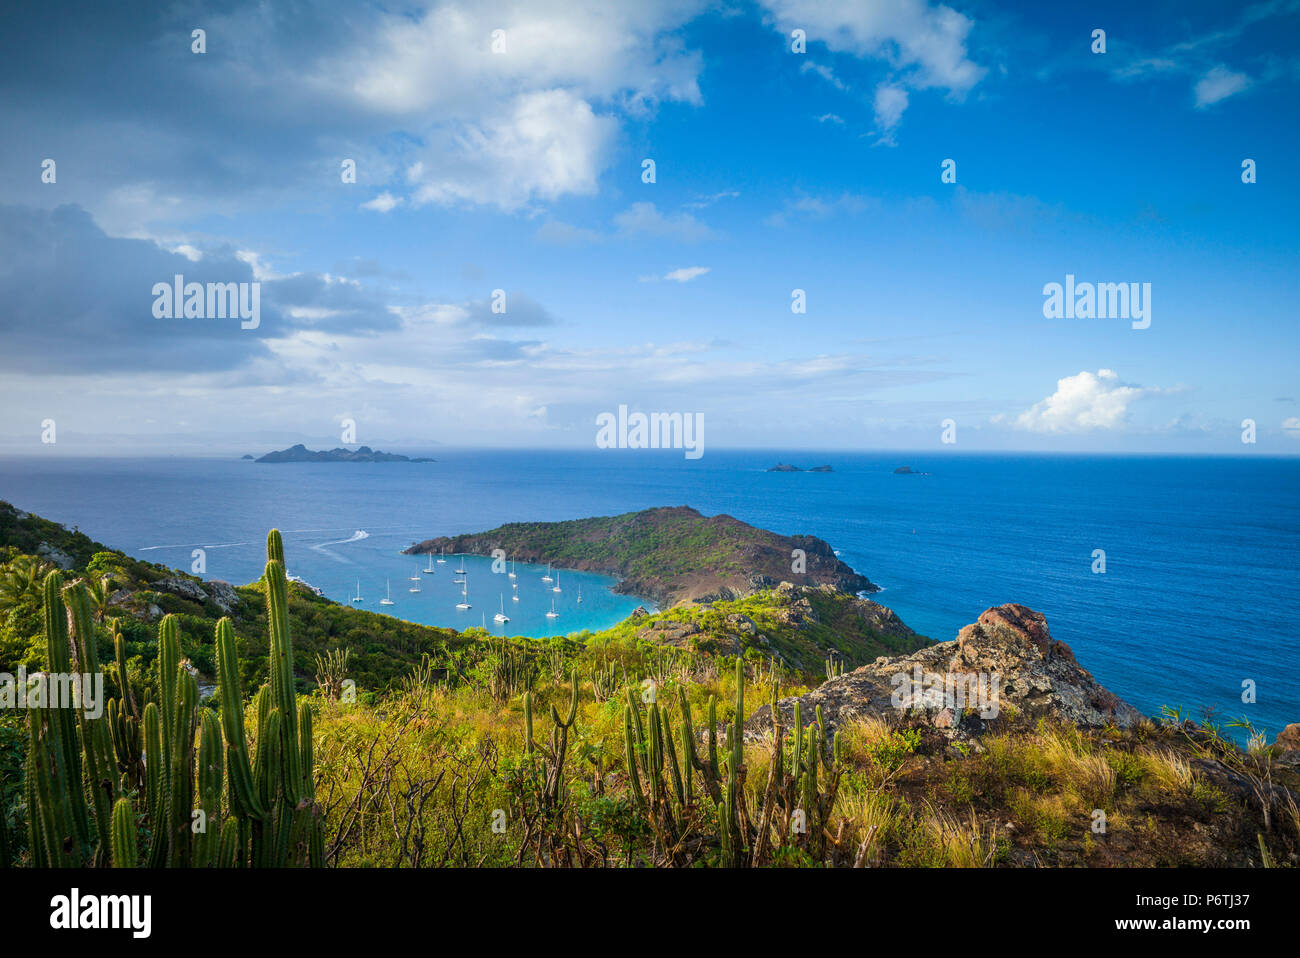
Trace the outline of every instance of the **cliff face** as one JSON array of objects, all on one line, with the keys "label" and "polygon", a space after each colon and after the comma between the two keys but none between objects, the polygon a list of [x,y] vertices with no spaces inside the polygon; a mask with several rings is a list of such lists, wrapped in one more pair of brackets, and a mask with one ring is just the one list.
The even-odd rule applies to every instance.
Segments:
[{"label": "cliff face", "polygon": [[[963,628],[955,640],[933,645],[908,655],[880,659],[827,682],[803,696],[779,701],[785,727],[791,727],[794,702],[799,701],[807,723],[820,705],[829,731],[857,717],[909,715],[955,739],[979,735],[992,723],[1015,723],[1045,718],[1087,728],[1111,724],[1127,728],[1141,717],[1139,712],[1097,683],[1090,673],[1079,665],[1067,644],[1052,639],[1044,616],[1021,605],[1011,604],[987,609],[976,622]],[[747,733],[757,737],[771,732],[771,707],[763,706],[748,720]]]},{"label": "cliff face", "polygon": [[[838,559],[830,545],[817,537],[801,535],[785,536],[759,529],[727,515],[705,517],[693,508],[683,506],[650,509],[616,516],[548,523],[512,523],[487,532],[425,540],[405,550],[408,554],[448,552],[487,555],[500,548],[509,559],[620,576],[617,592],[648,597],[665,606],[687,601],[714,601],[740,598],[787,581],[797,585],[829,585],[848,593],[879,591],[871,581]],[[795,549],[803,552],[801,572],[792,571]]]}]

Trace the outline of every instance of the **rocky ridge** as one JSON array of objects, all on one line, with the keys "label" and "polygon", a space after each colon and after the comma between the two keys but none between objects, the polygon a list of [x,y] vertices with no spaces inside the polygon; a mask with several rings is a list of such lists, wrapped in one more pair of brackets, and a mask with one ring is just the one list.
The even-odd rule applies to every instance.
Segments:
[{"label": "rocky ridge", "polygon": [[[1138,711],[1101,686],[1077,661],[1067,644],[1051,638],[1045,616],[1022,605],[1009,604],[987,609],[976,622],[963,628],[955,640],[932,645],[904,656],[884,657],[825,683],[802,696],[778,702],[786,728],[792,724],[794,701],[799,701],[807,722],[820,706],[829,732],[855,719],[874,715],[899,720],[905,715],[954,739],[973,739],[992,725],[1048,718],[1082,727],[1131,726],[1142,717]],[[765,704],[747,722],[747,737],[763,737],[771,732],[771,707]]]}]

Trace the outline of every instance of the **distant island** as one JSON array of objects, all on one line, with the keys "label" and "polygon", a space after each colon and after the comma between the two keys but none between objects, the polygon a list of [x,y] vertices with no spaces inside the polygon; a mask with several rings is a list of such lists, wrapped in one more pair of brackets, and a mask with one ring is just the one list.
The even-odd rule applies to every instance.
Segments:
[{"label": "distant island", "polygon": [[801,472],[830,473],[834,471],[830,465],[821,465],[804,470],[800,467],[788,464],[780,463],[767,469],[768,472]]},{"label": "distant island", "polygon": [[418,457],[414,458],[398,454],[386,453],[370,449],[367,445],[354,450],[336,448],[326,451],[316,451],[307,449],[303,444],[297,444],[287,449],[272,452],[257,458],[255,462],[268,463],[301,462],[405,462],[420,463],[437,461],[431,458]]},{"label": "distant island", "polygon": [[897,475],[930,475],[928,473],[913,470],[908,466],[901,466],[892,471]]},{"label": "distant island", "polygon": [[725,514],[707,517],[691,507],[682,506],[654,508],[621,515],[560,522],[512,523],[487,532],[426,540],[404,550],[408,554],[440,553],[488,555],[501,548],[510,559],[620,576],[617,592],[651,598],[665,607],[680,602],[743,597],[786,581],[798,586],[830,585],[847,593],[876,592],[878,587],[836,557],[831,545],[816,537],[805,535],[785,536],[754,527]]}]

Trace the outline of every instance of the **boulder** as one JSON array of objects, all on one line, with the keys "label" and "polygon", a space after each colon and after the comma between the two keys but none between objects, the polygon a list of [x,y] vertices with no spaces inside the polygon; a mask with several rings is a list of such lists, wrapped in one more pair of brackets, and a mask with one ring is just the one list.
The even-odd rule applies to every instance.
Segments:
[{"label": "boulder", "polygon": [[171,577],[158,580],[152,583],[150,587],[154,590],[167,592],[200,603],[206,602],[208,597],[202,588],[196,583],[191,580],[179,577]]},{"label": "boulder", "polygon": [[230,583],[222,580],[211,579],[205,581],[206,590],[213,602],[221,609],[224,614],[229,615],[239,604],[239,597]]},{"label": "boulder", "polygon": [[[1044,616],[1021,605],[1011,604],[987,609],[976,622],[963,628],[955,640],[930,646],[906,656],[885,657],[825,683],[799,698],[804,716],[812,716],[821,705],[829,732],[857,717],[876,715],[899,719],[908,714],[951,738],[977,736],[995,719],[1030,722],[1045,718],[1086,727],[1129,726],[1141,719],[1139,712],[1097,683],[1090,673],[1079,665],[1067,644],[1052,639]],[[747,724],[747,735],[753,739],[771,733],[770,705],[757,710]],[[791,725],[795,697],[778,702],[787,729]]]},{"label": "boulder", "polygon": [[71,556],[45,542],[41,542],[37,548],[37,555],[64,570],[69,570],[73,568],[75,563]]},{"label": "boulder", "polygon": [[1283,751],[1295,751],[1300,752],[1300,723],[1290,723],[1278,735],[1274,743],[1275,747]]}]

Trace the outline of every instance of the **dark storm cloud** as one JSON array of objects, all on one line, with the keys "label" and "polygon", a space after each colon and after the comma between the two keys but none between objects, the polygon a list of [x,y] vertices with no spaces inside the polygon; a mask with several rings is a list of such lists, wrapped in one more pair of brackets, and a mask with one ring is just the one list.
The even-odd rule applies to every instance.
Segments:
[{"label": "dark storm cloud", "polygon": [[257,283],[252,268],[229,248],[206,251],[198,262],[146,240],[108,237],[83,209],[65,205],[49,211],[0,205],[0,368],[32,372],[143,371],[182,373],[231,369],[271,355],[267,342],[306,329],[362,334],[398,328],[399,320],[381,303],[356,286],[309,273],[260,281],[260,323],[256,329],[242,329],[239,318],[159,318],[154,315],[155,284],[172,284],[179,273],[186,283]]}]

